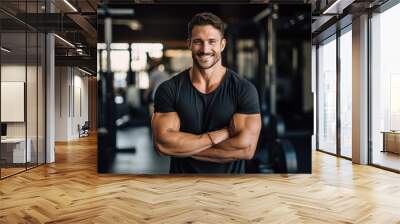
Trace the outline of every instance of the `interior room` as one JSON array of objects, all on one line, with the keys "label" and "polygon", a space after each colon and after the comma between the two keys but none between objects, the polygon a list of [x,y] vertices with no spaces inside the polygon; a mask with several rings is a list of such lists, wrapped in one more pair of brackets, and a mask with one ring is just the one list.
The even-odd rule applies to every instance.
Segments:
[{"label": "interior room", "polygon": [[[228,46],[222,61],[241,73],[257,87],[264,116],[262,122],[269,124],[261,134],[265,141],[286,137],[295,146],[266,147],[251,160],[247,161],[247,173],[242,175],[168,174],[169,157],[158,155],[154,149],[149,126],[152,111],[146,99],[152,96],[150,72],[172,76],[193,63],[192,56],[186,44],[188,18],[203,4],[216,8],[213,1],[195,1],[192,6],[179,8],[183,1],[157,0],[0,0],[0,119],[1,131],[0,158],[0,223],[400,223],[400,217],[400,137],[400,67],[398,60],[400,33],[397,25],[400,20],[400,4],[398,0],[269,0],[265,1],[249,0],[219,1],[219,12],[224,12],[224,4],[236,5],[243,14],[233,11],[225,12],[231,25],[228,38],[236,46]],[[281,4],[299,4],[298,8],[308,7],[308,16],[276,13]],[[309,31],[306,36],[299,35],[305,27],[299,26],[307,17]],[[297,166],[303,157],[310,158],[309,167]],[[248,26],[244,22],[262,21],[262,27]],[[291,33],[282,33],[288,26],[301,28]],[[301,144],[310,155],[295,150]],[[156,11],[157,7],[167,7],[168,11]],[[116,161],[103,166],[98,165],[105,161]],[[152,8],[154,12],[142,11],[146,7]],[[116,129],[108,129],[108,125],[115,125]],[[296,141],[305,137],[308,142]],[[108,52],[113,60],[107,61]],[[103,73],[107,69],[114,73]]]}]

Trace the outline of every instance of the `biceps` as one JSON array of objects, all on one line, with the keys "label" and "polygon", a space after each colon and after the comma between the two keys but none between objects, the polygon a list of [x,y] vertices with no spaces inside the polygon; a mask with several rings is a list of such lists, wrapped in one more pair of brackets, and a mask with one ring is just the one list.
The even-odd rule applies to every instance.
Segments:
[{"label": "biceps", "polygon": [[180,127],[180,121],[178,116],[176,112],[171,112],[167,113],[154,113],[152,120],[153,138],[154,136],[155,140],[162,138],[163,135],[168,131],[179,131]]},{"label": "biceps", "polygon": [[230,125],[230,127],[232,134],[244,139],[248,139],[249,138],[257,140],[261,129],[261,118],[259,114],[253,114],[249,115],[245,114],[235,114],[232,119]]}]

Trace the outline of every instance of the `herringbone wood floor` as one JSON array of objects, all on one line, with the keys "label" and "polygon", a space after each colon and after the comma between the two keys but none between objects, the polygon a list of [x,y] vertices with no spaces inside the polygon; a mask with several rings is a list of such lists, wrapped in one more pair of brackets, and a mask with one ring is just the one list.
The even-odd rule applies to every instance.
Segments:
[{"label": "herringbone wood floor", "polygon": [[233,177],[199,176],[174,177],[170,176],[100,175],[96,173],[96,139],[92,137],[65,144],[56,144],[56,163],[40,167],[7,179],[0,181],[0,223],[153,223],[363,223],[400,223],[400,175],[368,166],[351,165],[351,162],[318,152],[313,152],[313,175],[267,175],[237,176]]}]

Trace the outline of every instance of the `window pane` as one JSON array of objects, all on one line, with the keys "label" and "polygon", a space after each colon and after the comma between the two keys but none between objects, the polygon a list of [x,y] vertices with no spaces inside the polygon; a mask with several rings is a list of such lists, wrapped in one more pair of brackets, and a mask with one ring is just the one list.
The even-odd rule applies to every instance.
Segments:
[{"label": "window pane", "polygon": [[[26,32],[2,32],[1,37],[1,47],[8,50],[1,50],[1,115],[1,122],[4,127],[4,133],[2,133],[1,148],[1,172],[2,178],[25,170],[25,163],[30,161],[31,152],[29,147],[31,142],[26,140],[26,130],[25,109],[26,71]],[[28,152],[26,149],[28,144]]]},{"label": "window pane", "polygon": [[372,61],[371,94],[371,117],[372,123],[371,127],[372,139],[372,163],[387,167],[394,169],[400,170],[400,113],[399,109],[400,83],[400,66],[398,52],[400,52],[400,46],[398,42],[400,38],[400,30],[395,28],[400,20],[400,4],[399,4],[382,13],[374,15],[371,20],[372,32],[372,52],[371,57]]},{"label": "window pane", "polygon": [[334,36],[332,40],[326,43],[319,46],[318,51],[318,102],[318,121],[318,148],[327,152],[336,153],[336,40]]},{"label": "window pane", "polygon": [[341,155],[351,158],[352,156],[352,34],[351,30],[342,35],[340,38],[340,67],[341,71],[340,74],[340,104],[341,138],[341,148]]}]

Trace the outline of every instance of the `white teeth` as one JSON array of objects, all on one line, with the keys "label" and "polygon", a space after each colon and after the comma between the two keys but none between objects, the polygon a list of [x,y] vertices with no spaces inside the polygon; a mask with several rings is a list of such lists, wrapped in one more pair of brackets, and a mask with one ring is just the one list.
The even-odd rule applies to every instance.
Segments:
[{"label": "white teeth", "polygon": [[213,56],[209,55],[202,55],[201,57],[200,55],[200,59],[207,60],[211,58]]}]

